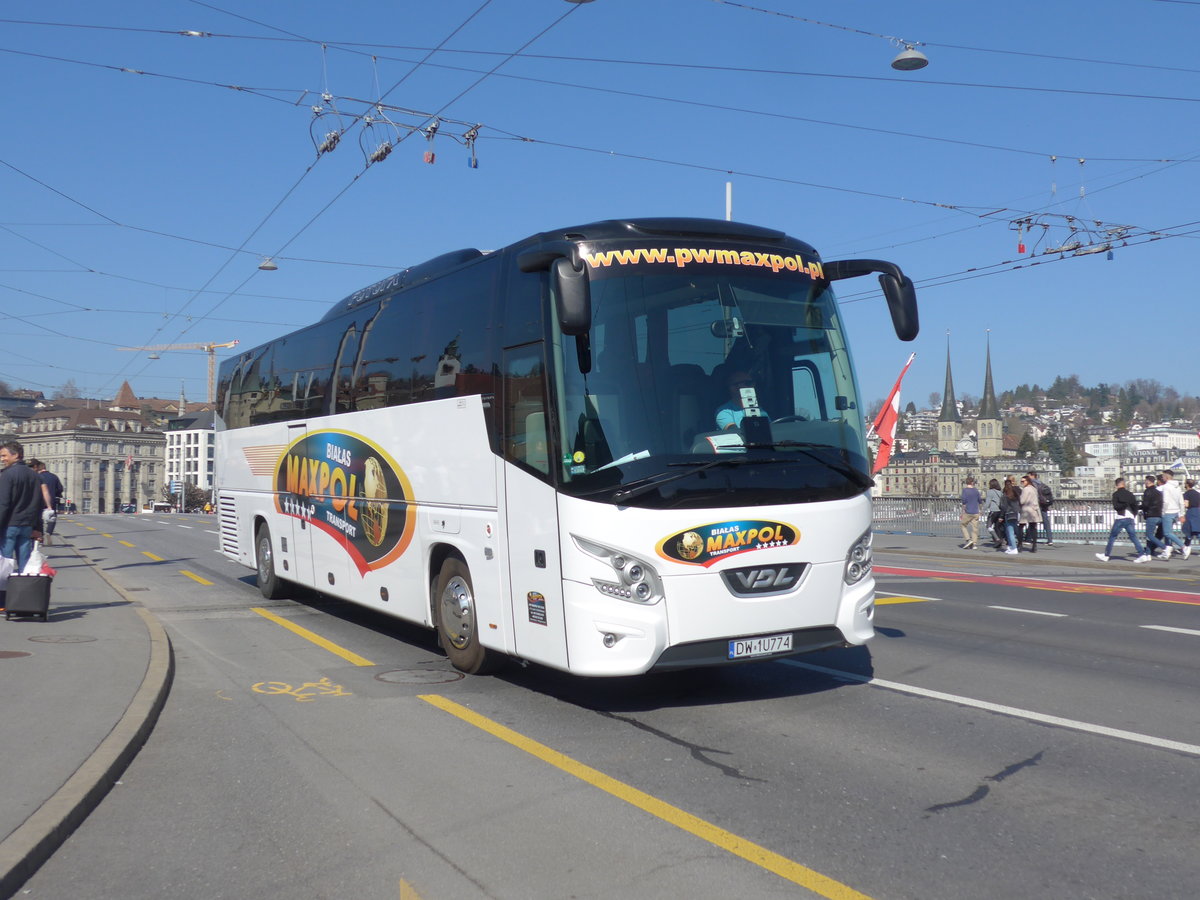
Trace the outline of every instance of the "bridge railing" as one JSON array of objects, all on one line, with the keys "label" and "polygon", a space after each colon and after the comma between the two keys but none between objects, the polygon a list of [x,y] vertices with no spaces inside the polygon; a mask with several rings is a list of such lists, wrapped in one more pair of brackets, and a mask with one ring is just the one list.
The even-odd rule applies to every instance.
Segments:
[{"label": "bridge railing", "polygon": [[[890,497],[874,497],[874,532],[879,533],[891,533],[925,535],[941,537],[960,537],[961,503],[956,498]],[[1106,539],[1116,514],[1108,500],[1094,499],[1056,499],[1050,511],[1053,540],[1087,543],[1101,542]],[[981,530],[986,527],[981,521]]]}]

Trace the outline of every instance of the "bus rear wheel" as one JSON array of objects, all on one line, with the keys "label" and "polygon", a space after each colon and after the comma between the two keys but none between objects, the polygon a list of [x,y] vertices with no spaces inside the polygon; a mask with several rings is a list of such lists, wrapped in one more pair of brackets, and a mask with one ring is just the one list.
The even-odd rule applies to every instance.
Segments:
[{"label": "bus rear wheel", "polygon": [[257,530],[255,540],[257,580],[259,589],[264,598],[271,600],[280,599],[284,596],[283,582],[277,575],[274,563],[273,546],[269,526],[263,522]]},{"label": "bus rear wheel", "polygon": [[462,559],[449,557],[443,563],[434,587],[434,603],[439,640],[454,668],[469,674],[489,674],[502,666],[503,655],[481,646],[478,633],[478,616],[469,569]]}]

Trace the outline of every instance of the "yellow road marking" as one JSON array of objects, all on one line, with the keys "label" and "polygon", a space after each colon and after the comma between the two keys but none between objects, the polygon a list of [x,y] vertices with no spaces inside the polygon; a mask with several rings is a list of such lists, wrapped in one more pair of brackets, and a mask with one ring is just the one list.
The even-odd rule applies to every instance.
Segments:
[{"label": "yellow road marking", "polygon": [[912,603],[931,602],[930,598],[907,597],[899,596],[894,597],[876,598],[875,605],[888,605]]},{"label": "yellow road marking", "polygon": [[400,890],[399,896],[401,900],[423,900],[412,886],[406,880],[401,879],[399,884]]},{"label": "yellow road marking", "polygon": [[210,586],[214,583],[198,575],[187,570],[180,570],[180,573],[193,580],[203,585]]},{"label": "yellow road marking", "polygon": [[565,772],[713,845],[831,900],[870,900],[867,896],[843,884],[617,780],[439,695],[419,695],[420,699]]},{"label": "yellow road marking", "polygon": [[357,666],[375,666],[373,662],[333,643],[322,637],[288,620],[261,608],[251,608],[252,611],[300,636]]},{"label": "yellow road marking", "polygon": [[134,548],[136,545],[130,542],[124,540],[120,540],[119,543],[127,547]]},{"label": "yellow road marking", "polygon": [[163,558],[156,555],[148,551],[142,551],[142,554],[154,561],[163,561]]},{"label": "yellow road marking", "polygon": [[102,536],[108,538],[112,538],[113,536],[112,534],[100,532]]}]

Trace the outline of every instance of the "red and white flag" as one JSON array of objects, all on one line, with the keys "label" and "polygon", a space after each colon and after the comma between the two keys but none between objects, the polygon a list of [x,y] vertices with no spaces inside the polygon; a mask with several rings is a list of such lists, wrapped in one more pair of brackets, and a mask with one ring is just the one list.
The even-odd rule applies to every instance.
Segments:
[{"label": "red and white flag", "polygon": [[876,459],[871,474],[877,473],[887,466],[891,455],[900,408],[900,391],[902,379],[915,357],[915,351],[906,362],[892,389],[870,429],[880,438],[880,444]]},{"label": "red and white flag", "polygon": [[127,455],[126,462],[126,470],[131,470],[133,465],[133,458],[131,453]]}]

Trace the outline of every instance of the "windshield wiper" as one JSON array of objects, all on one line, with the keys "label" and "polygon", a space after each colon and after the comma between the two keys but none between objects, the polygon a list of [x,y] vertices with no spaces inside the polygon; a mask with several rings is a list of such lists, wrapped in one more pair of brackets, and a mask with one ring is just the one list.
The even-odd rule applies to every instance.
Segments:
[{"label": "windshield wiper", "polygon": [[765,463],[790,462],[791,460],[779,458],[762,459],[740,455],[731,455],[701,463],[693,462],[672,462],[667,465],[677,467],[682,466],[687,467],[687,471],[661,474],[650,476],[614,492],[612,496],[613,500],[620,502],[638,497],[664,485],[721,465],[735,466],[750,463]]},{"label": "windshield wiper", "polygon": [[788,440],[776,442],[750,444],[749,448],[793,448],[807,457],[823,465],[832,471],[845,476],[860,487],[866,488],[874,486],[875,482],[872,477],[850,466],[827,459],[816,453],[811,449],[817,447],[825,447],[829,445],[798,441]]}]

